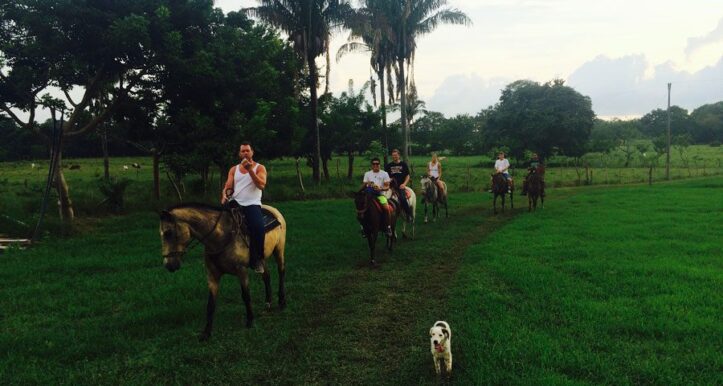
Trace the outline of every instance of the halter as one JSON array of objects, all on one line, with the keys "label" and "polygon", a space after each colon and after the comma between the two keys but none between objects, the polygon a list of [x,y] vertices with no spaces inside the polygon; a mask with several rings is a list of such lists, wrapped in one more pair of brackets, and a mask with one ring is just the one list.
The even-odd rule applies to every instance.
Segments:
[{"label": "halter", "polygon": [[[191,250],[200,244],[209,236],[215,231],[217,227],[224,212],[222,210],[218,216],[214,225],[210,231],[206,233],[201,239],[193,238],[185,245],[182,251],[175,251],[163,256],[165,258],[169,257],[173,258],[177,258],[186,254],[190,250]],[[178,235],[177,231],[178,227],[177,223],[174,219],[174,227],[176,230],[176,235]],[[192,245],[194,241],[196,241],[196,245]]]}]

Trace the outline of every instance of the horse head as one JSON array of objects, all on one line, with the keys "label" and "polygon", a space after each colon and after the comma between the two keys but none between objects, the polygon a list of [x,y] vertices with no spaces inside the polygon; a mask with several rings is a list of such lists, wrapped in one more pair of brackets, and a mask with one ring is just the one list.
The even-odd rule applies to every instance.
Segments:
[{"label": "horse head", "polygon": [[436,199],[436,189],[435,184],[429,176],[425,174],[421,180],[421,184],[423,188],[423,194],[426,202],[434,202]]},{"label": "horse head", "polygon": [[364,215],[369,207],[368,198],[368,193],[363,189],[354,193],[353,192],[353,197],[357,215],[357,217],[359,220],[363,219]]},{"label": "horse head", "polygon": [[190,229],[187,224],[179,222],[171,212],[167,211],[160,212],[160,231],[162,246],[163,265],[172,273],[181,268],[181,257],[186,253],[186,247],[189,243],[191,239],[191,234]]}]

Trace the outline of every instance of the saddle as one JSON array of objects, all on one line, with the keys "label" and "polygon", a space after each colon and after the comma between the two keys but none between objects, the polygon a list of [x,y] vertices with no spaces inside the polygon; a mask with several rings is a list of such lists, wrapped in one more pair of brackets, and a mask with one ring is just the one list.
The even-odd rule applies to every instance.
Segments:
[{"label": "saddle", "polygon": [[[391,216],[394,212],[397,205],[398,205],[395,199],[388,199],[388,203],[386,207],[387,214]],[[377,199],[373,199],[374,204],[377,209],[377,210],[381,212],[385,210],[385,209],[382,205]]]},{"label": "saddle", "polygon": [[[241,208],[237,207],[230,209],[232,220],[232,233],[236,235],[241,235],[247,237],[249,233],[243,212]],[[267,233],[281,225],[276,217],[268,210],[261,207],[264,225],[264,232]]]}]

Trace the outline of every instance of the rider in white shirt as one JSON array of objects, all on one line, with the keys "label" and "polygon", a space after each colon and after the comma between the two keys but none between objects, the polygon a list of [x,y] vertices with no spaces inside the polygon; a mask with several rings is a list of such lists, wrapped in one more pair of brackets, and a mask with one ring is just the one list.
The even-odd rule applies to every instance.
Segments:
[{"label": "rider in white shirt", "polygon": [[[495,169],[496,173],[501,173],[505,178],[508,182],[508,192],[511,191],[512,178],[509,173],[510,163],[505,157],[505,152],[498,152],[498,158],[495,162]],[[493,181],[490,179],[490,183]],[[489,191],[492,192],[492,189]]]},{"label": "rider in white shirt", "polygon": [[[385,192],[389,190],[391,179],[388,173],[380,168],[380,162],[379,158],[373,158],[371,162],[372,170],[366,172],[364,176],[362,188],[365,191],[370,194],[375,195],[382,207],[382,220],[384,224],[386,224],[385,230],[388,236],[392,236],[391,225],[387,210],[388,201]],[[363,230],[362,231],[362,235],[364,235]]]}]

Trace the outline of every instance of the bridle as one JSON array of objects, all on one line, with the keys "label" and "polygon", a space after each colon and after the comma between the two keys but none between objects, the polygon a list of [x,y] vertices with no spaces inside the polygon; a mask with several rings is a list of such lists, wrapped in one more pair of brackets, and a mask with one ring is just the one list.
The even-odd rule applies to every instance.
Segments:
[{"label": "bridle", "polygon": [[[360,216],[366,213],[368,210],[369,204],[368,206],[369,199],[367,194],[365,192],[364,195],[364,208],[362,209],[355,208],[357,215]],[[355,207],[356,205],[356,199],[355,201]]]},{"label": "bridle", "polygon": [[[162,257],[167,258],[179,258],[184,255],[189,251],[193,249],[199,245],[215,231],[224,212],[222,209],[219,214],[214,225],[209,232],[206,233],[201,239],[193,238],[184,246],[182,251],[174,251],[162,256]],[[174,222],[175,234],[177,238],[178,232],[178,225],[174,218]],[[216,254],[220,252],[211,253],[211,254]],[[224,245],[221,250],[226,247]],[[194,245],[194,241],[196,242]]]}]

